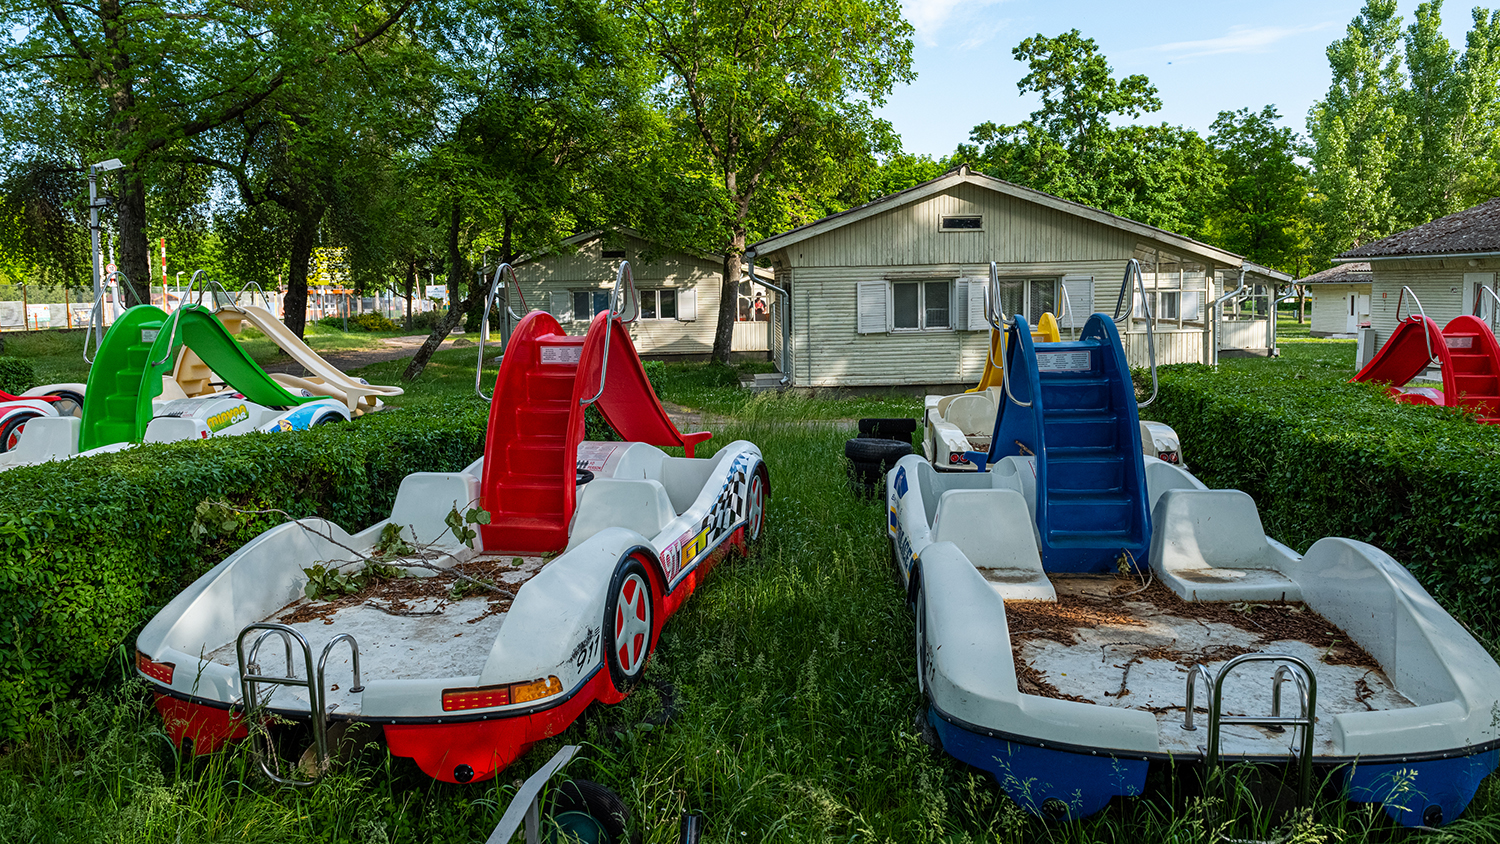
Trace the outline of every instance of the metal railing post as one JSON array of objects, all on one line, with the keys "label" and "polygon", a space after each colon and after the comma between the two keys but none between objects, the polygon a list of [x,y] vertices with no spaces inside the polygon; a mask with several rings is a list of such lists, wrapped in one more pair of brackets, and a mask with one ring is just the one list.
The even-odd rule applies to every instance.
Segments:
[{"label": "metal railing post", "polygon": [[624,294],[628,294],[629,301],[636,302],[636,294],[633,282],[633,273],[627,261],[622,261],[610,299],[610,308],[607,314],[604,348],[598,391],[592,398],[580,399],[580,405],[586,406],[598,400],[605,390],[609,360],[610,342],[612,327],[615,321],[619,320],[623,326],[635,321],[638,314],[638,303],[629,320],[620,319],[625,310],[614,310]]},{"label": "metal railing post", "polygon": [[[1143,276],[1138,258],[1130,258],[1127,264],[1113,319],[1116,324],[1122,322],[1121,308],[1125,298],[1125,292],[1128,287],[1133,272],[1137,282],[1137,287],[1141,295],[1145,317],[1149,360],[1152,379],[1152,394],[1145,402],[1138,402],[1138,408],[1144,408],[1153,403],[1158,394],[1159,388],[1153,331],[1154,317],[1144,284]],[[1128,323],[1133,307],[1133,299],[1134,291],[1132,291],[1132,306],[1123,317]]]}]

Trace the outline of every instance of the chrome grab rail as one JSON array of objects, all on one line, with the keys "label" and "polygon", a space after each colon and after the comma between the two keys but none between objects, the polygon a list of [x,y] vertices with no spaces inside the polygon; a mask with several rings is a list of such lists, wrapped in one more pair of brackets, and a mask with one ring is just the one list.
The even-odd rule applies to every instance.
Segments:
[{"label": "chrome grab rail", "polygon": [[[622,261],[610,299],[610,308],[606,322],[606,331],[602,364],[598,391],[592,398],[580,399],[580,406],[586,406],[598,400],[603,394],[606,384],[612,326],[616,319],[620,319],[622,326],[630,324],[638,319],[639,309],[633,279],[633,273],[627,261]],[[634,306],[629,320],[620,317],[626,312],[615,310],[616,304],[621,302],[623,294],[628,294],[628,300]]]},{"label": "chrome grab rail", "polygon": [[[94,358],[89,358],[88,349],[90,337],[94,339],[96,357],[103,336],[102,315],[99,310],[102,306],[104,295],[109,283],[123,278],[126,283],[119,285],[122,295],[128,291],[130,297],[134,299],[137,306],[143,304],[139,296],[129,282],[128,276],[121,271],[116,270],[106,274],[92,305],[92,312],[86,331],[83,344],[83,356],[86,362],[92,365]],[[95,333],[95,319],[96,315],[100,326],[99,333]]]},{"label": "chrome grab rail", "polygon": [[1154,316],[1151,310],[1151,304],[1145,288],[1139,260],[1134,257],[1128,260],[1113,319],[1116,324],[1129,319],[1133,306],[1134,291],[1132,291],[1132,308],[1122,317],[1121,309],[1125,299],[1125,292],[1129,288],[1132,271],[1137,282],[1137,288],[1141,295],[1146,324],[1146,333],[1148,340],[1148,353],[1152,379],[1152,394],[1145,402],[1138,402],[1138,409],[1146,407],[1153,403],[1159,392],[1159,387],[1153,330]]},{"label": "chrome grab rail", "polygon": [[[1500,315],[1500,293],[1498,293],[1492,288],[1481,284],[1479,289],[1483,293],[1495,300],[1495,306],[1490,315],[1489,323],[1493,329],[1497,319]],[[1484,297],[1480,296],[1481,302]]]},{"label": "chrome grab rail", "polygon": [[[1316,676],[1309,664],[1298,657],[1283,654],[1251,653],[1238,656],[1226,662],[1216,675],[1202,664],[1195,665],[1188,673],[1186,711],[1182,730],[1196,730],[1193,721],[1195,682],[1199,676],[1212,683],[1208,711],[1208,733],[1204,766],[1211,770],[1220,763],[1222,727],[1226,725],[1261,726],[1275,729],[1289,727],[1302,728],[1301,749],[1296,754],[1299,771],[1299,795],[1302,803],[1306,803],[1310,793],[1314,738],[1317,685]],[[1223,687],[1228,676],[1239,666],[1254,662],[1269,662],[1280,663],[1273,677],[1272,714],[1268,717],[1222,715]],[[1300,694],[1301,714],[1296,717],[1282,716],[1280,712],[1280,686],[1289,677],[1294,680]]]},{"label": "chrome grab rail", "polygon": [[1063,300],[1063,316],[1068,318],[1072,323],[1073,338],[1076,342],[1081,332],[1081,327],[1077,326],[1076,320],[1072,315],[1072,308],[1066,284],[1062,282],[1059,282]]},{"label": "chrome grab rail", "polygon": [[[1008,336],[1010,331],[1019,329],[1014,317],[1006,317],[1003,310],[1003,304],[1000,295],[997,264],[992,260],[990,267],[989,293],[986,313],[986,317],[993,329],[1002,333],[1003,352],[1008,358],[1011,346]],[[1014,396],[1010,382],[1011,367],[1006,359],[1002,364],[1002,390],[1007,399],[1018,406],[1028,408],[1033,406],[1033,400],[1022,402]]]},{"label": "chrome grab rail", "polygon": [[[492,401],[492,395],[486,395],[482,389],[482,372],[486,347],[489,338],[488,325],[489,314],[503,274],[508,271],[514,287],[519,293],[519,283],[513,266],[508,262],[503,262],[497,267],[491,282],[490,289],[486,297],[485,307],[480,324],[480,340],[478,344],[478,358],[476,366],[475,389],[479,397],[486,402]],[[514,317],[514,311],[509,312]],[[506,309],[510,310],[507,302]]]},{"label": "chrome grab rail", "polygon": [[[231,294],[234,309],[241,309],[238,303],[238,296],[242,293],[249,291],[252,287],[261,294],[262,302],[268,312],[274,312],[267,294],[258,282],[252,281],[243,285],[241,290],[234,294]],[[254,305],[254,295],[252,292],[249,304]]]},{"label": "chrome grab rail", "polygon": [[[183,310],[191,306],[183,305],[167,317],[167,321],[171,322],[172,326],[169,335],[169,341],[162,359],[148,362],[148,367],[155,367],[165,364],[172,355],[172,350],[175,348]],[[218,282],[206,279],[204,284],[198,285],[199,289],[198,299],[193,306],[202,308],[202,297],[209,284],[214,284],[221,292],[230,295]],[[184,303],[192,294],[193,288],[206,270],[196,270],[191,278],[187,293],[183,298]]]},{"label": "chrome grab rail", "polygon": [[1419,299],[1409,286],[1403,286],[1399,296],[1397,309],[1395,314],[1398,326],[1401,321],[1401,311],[1405,295],[1410,293],[1416,305],[1418,312],[1424,319],[1423,332],[1429,357],[1429,365],[1437,360],[1431,341],[1431,337],[1426,325],[1427,317]]},{"label": "chrome grab rail", "polygon": [[[281,777],[272,770],[266,759],[274,751],[266,735],[267,754],[256,752],[257,761],[265,775],[276,783],[302,787],[314,785],[326,771],[328,758],[326,686],[326,663],[334,647],[341,642],[347,642],[351,650],[354,685],[349,688],[350,694],[363,692],[357,640],[349,633],[339,633],[326,644],[314,669],[311,647],[304,636],[290,626],[269,622],[257,622],[244,627],[236,639],[236,648],[244,712],[248,718],[262,707],[256,688],[261,683],[280,686],[299,686],[308,689],[310,718],[316,755],[316,768],[314,777],[307,781]],[[286,645],[286,676],[278,677],[261,674],[256,658],[263,641],[278,634]],[[307,675],[305,679],[298,679],[295,674],[293,640],[299,645]],[[262,631],[253,644],[247,657],[244,646],[245,635],[256,630]]]}]

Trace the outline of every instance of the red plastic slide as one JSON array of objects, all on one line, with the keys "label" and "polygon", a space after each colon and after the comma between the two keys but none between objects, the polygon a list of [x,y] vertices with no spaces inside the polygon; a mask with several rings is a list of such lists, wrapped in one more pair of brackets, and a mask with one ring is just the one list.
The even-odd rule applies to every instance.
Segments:
[{"label": "red plastic slide", "polygon": [[583,441],[585,405],[581,403],[599,391],[601,369],[605,372],[604,390],[595,403],[608,423],[626,440],[660,446],[682,446],[690,457],[696,444],[710,438],[708,432],[684,434],[677,430],[652,390],[626,327],[616,320],[609,337],[608,365],[605,369],[607,311],[596,316],[584,337],[568,336],[551,315],[536,310],[521,320],[507,346],[493,394],[483,469],[481,506],[491,514],[491,523],[480,528],[486,550],[529,555],[564,549],[575,502],[578,445]]},{"label": "red plastic slide", "polygon": [[[1432,320],[1420,315],[1413,315],[1401,321],[1386,343],[1352,381],[1390,383],[1392,396],[1403,403],[1466,407],[1480,417],[1480,421],[1492,424],[1500,423],[1500,348],[1490,327],[1480,319],[1466,315],[1457,317],[1440,331]],[[1422,372],[1434,360],[1441,366],[1443,394],[1436,398],[1430,390],[1404,392],[1398,389]]]}]

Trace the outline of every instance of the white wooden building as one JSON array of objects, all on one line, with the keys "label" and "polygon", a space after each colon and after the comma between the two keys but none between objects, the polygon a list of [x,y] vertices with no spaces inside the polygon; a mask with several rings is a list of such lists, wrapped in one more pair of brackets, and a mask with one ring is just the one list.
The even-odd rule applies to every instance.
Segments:
[{"label": "white wooden building", "polygon": [[[693,253],[661,247],[628,228],[583,232],[564,241],[565,251],[523,259],[514,265],[528,307],[549,311],[571,335],[583,333],[594,315],[605,309],[622,261],[628,261],[640,300],[640,318],[631,325],[631,336],[640,354],[655,358],[684,360],[706,358],[712,350],[722,286],[723,256],[710,253]],[[770,305],[766,290],[759,284],[742,283],[731,351],[765,359]]]},{"label": "white wooden building", "polygon": [[1306,286],[1311,298],[1312,306],[1309,330],[1312,337],[1355,337],[1360,329],[1371,327],[1372,283],[1371,265],[1367,262],[1336,264],[1329,268],[1298,280],[1297,284]]},{"label": "white wooden building", "polygon": [[785,344],[779,322],[788,299],[778,296],[773,308],[772,354],[793,387],[970,386],[979,377],[986,355],[988,326],[983,317],[982,299],[991,261],[998,261],[1006,312],[1023,312],[1034,324],[1043,312],[1060,312],[1066,335],[1096,311],[1114,315],[1128,259],[1141,259],[1147,298],[1132,292],[1121,307],[1120,328],[1132,366],[1146,366],[1146,301],[1153,315],[1157,363],[1209,362],[1214,346],[1212,310],[1219,270],[1241,268],[1243,258],[1192,239],[969,170],[966,165],[923,184],[761,241],[752,247],[756,266],[774,269],[774,285],[790,294]]},{"label": "white wooden building", "polygon": [[1369,264],[1371,295],[1368,329],[1361,331],[1358,364],[1368,361],[1390,336],[1399,319],[1421,311],[1441,327],[1460,314],[1478,315],[1494,326],[1498,315],[1496,273],[1500,271],[1500,198],[1482,204],[1349,250],[1334,259],[1342,264],[1365,263]]}]

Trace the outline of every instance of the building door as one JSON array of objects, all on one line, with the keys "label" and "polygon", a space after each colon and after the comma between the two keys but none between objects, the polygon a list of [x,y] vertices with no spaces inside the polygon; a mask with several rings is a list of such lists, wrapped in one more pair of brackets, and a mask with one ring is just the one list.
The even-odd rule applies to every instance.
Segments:
[{"label": "building door", "polygon": [[1357,332],[1358,324],[1357,309],[1358,297],[1357,293],[1351,292],[1347,294],[1346,323],[1345,333],[1353,334]]}]

